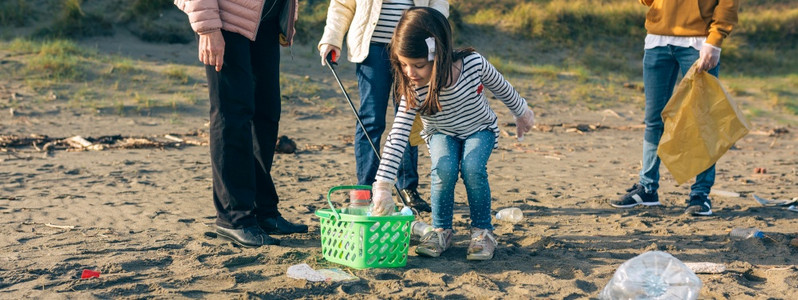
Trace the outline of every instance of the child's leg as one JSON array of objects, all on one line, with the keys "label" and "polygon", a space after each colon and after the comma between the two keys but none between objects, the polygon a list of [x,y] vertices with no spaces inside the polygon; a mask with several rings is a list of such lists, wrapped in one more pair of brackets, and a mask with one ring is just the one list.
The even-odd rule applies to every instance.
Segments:
[{"label": "child's leg", "polygon": [[492,152],[495,140],[495,134],[489,130],[484,130],[473,134],[464,141],[463,150],[463,158],[461,164],[461,172],[466,189],[469,203],[471,218],[471,227],[475,228],[492,230],[490,210],[491,208],[491,196],[486,165],[489,158]]},{"label": "child's leg", "polygon": [[460,162],[462,157],[462,142],[455,138],[442,134],[433,134],[429,140],[429,145],[431,160],[431,192],[432,214],[432,224],[434,228],[452,229],[452,224],[454,197],[454,189],[459,171]]}]

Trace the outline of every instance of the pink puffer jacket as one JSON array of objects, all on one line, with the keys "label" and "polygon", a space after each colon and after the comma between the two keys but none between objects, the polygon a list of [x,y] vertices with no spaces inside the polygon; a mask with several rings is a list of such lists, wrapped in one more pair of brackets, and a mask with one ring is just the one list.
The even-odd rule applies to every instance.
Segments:
[{"label": "pink puffer jacket", "polygon": [[[261,0],[175,0],[174,4],[181,10],[187,14],[193,30],[200,34],[222,29],[226,31],[238,33],[254,41],[255,40],[265,1]],[[298,0],[274,0],[286,2],[280,15],[280,25],[281,29],[280,44],[287,47],[292,44],[295,31],[294,24],[297,18],[298,6]]]}]

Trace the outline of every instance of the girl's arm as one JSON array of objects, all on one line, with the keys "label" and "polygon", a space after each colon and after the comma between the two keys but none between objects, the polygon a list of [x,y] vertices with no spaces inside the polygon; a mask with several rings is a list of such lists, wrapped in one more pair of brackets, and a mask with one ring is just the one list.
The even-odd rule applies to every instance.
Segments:
[{"label": "girl's arm", "polygon": [[483,85],[487,88],[512,111],[513,115],[517,117],[522,116],[527,109],[527,103],[525,99],[521,97],[517,91],[513,87],[485,58],[480,55],[480,58],[482,62],[481,77]]},{"label": "girl's arm", "polygon": [[316,49],[320,49],[323,44],[327,44],[335,46],[341,49],[346,32],[347,32],[355,14],[356,2],[355,0],[331,0],[328,9],[326,21],[326,25],[324,29],[323,35]]},{"label": "girl's arm", "polygon": [[401,161],[404,152],[408,144],[410,132],[417,112],[417,108],[406,110],[406,99],[402,97],[399,108],[390,131],[384,145],[382,156],[376,176],[376,181],[382,181],[395,182],[397,175],[397,171]]}]

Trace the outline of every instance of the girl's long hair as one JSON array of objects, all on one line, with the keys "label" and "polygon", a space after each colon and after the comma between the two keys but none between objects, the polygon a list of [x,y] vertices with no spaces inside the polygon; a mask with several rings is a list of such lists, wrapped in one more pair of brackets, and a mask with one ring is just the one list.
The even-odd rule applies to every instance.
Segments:
[{"label": "girl's long hair", "polygon": [[399,55],[409,58],[428,58],[428,49],[425,39],[432,37],[435,41],[435,53],[429,87],[426,98],[420,106],[419,112],[424,115],[433,115],[442,109],[439,99],[439,92],[445,87],[453,83],[452,72],[453,63],[474,52],[474,48],[468,48],[452,50],[453,41],[451,27],[445,16],[436,10],[428,7],[414,7],[407,10],[399,21],[396,28],[389,47],[391,64],[393,68],[395,83],[395,94],[405,97],[408,109],[418,106],[415,88],[411,81],[404,73],[398,59]]}]

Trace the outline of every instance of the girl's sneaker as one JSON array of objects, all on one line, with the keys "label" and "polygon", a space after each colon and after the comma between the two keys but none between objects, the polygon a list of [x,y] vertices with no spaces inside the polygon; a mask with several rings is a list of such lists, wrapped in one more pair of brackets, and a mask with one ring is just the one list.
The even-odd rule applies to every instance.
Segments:
[{"label": "girl's sneaker", "polygon": [[473,228],[471,231],[471,241],[467,253],[467,260],[489,260],[493,258],[495,249],[497,245],[497,242],[491,230],[485,229]]},{"label": "girl's sneaker", "polygon": [[442,231],[433,230],[424,235],[416,249],[416,253],[423,256],[434,257],[438,257],[451,246],[453,232],[450,228]]}]

